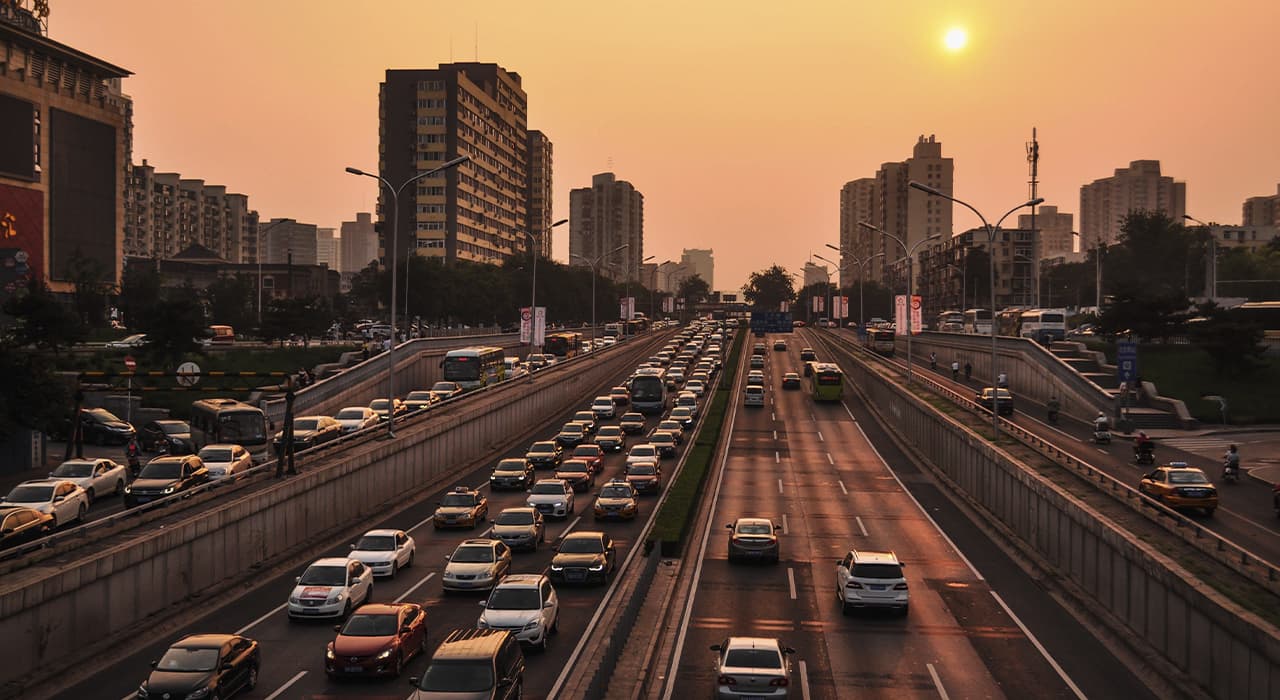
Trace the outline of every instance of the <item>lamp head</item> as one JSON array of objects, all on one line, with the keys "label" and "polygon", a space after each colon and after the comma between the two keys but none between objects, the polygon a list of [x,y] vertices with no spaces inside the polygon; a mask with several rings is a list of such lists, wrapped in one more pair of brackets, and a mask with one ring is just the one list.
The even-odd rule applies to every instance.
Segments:
[{"label": "lamp head", "polygon": [[937,189],[914,180],[910,180],[909,185],[910,187],[931,195],[946,197],[946,195]]},{"label": "lamp head", "polygon": [[835,251],[844,253],[842,249],[834,245],[827,243],[829,244],[825,244],[826,247]]},{"label": "lamp head", "polygon": [[879,231],[881,230],[877,227],[864,221],[857,221],[858,225],[863,228],[873,231]]},{"label": "lamp head", "polygon": [[567,223],[570,221],[566,218],[555,222],[551,226],[551,228],[557,227]]},{"label": "lamp head", "polygon": [[349,166],[345,168],[345,172],[355,175],[365,175],[365,172],[357,168]]},{"label": "lamp head", "polygon": [[1039,197],[1028,201],[1025,206],[1037,206],[1041,204],[1045,201],[1044,198]]}]

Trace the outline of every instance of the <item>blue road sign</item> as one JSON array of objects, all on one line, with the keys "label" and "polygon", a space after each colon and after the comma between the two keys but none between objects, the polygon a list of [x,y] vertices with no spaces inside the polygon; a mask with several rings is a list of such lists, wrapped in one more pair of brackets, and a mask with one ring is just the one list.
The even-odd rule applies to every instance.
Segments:
[{"label": "blue road sign", "polygon": [[1131,384],[1138,378],[1138,366],[1137,343],[1132,341],[1117,341],[1117,375],[1118,381]]},{"label": "blue road sign", "polygon": [[766,311],[751,311],[751,331],[758,333],[791,333],[793,329],[792,313],[788,312]]}]

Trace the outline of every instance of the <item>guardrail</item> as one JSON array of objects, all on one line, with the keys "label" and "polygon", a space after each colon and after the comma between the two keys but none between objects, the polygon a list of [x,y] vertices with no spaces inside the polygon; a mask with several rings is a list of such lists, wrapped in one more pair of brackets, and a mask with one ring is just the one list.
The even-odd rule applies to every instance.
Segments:
[{"label": "guardrail", "polygon": [[[1146,496],[1134,488],[1070,453],[1010,421],[997,417],[1002,431],[1056,464],[1071,470],[1109,496],[1221,563],[1225,564],[1275,594],[1280,595],[1280,568],[1263,558],[1234,543],[1184,515]],[[990,420],[992,412],[973,400],[924,375],[916,374],[913,380],[969,412]],[[857,353],[880,359],[857,344],[835,335],[836,343],[845,346],[845,354],[852,355],[847,348],[853,348]]]}]

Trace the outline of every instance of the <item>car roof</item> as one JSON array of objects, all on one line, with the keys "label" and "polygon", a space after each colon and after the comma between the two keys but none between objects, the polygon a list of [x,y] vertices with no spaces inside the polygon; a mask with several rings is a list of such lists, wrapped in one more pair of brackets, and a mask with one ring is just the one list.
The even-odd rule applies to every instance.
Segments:
[{"label": "car roof", "polygon": [[772,528],[773,524],[769,518],[751,517],[739,517],[736,522],[736,526],[749,525],[766,525]]},{"label": "car roof", "polygon": [[473,538],[464,540],[458,545],[459,548],[467,546],[480,546],[491,547],[498,542],[498,540],[489,538]]},{"label": "car roof", "polygon": [[403,531],[395,529],[374,529],[366,532],[363,536],[392,536],[400,534]]},{"label": "car roof", "polygon": [[201,449],[212,448],[229,448],[240,447],[240,445],[233,443],[212,443],[206,445]]},{"label": "car roof", "polygon": [[873,551],[865,551],[853,550],[852,553],[855,563],[862,563],[895,564],[901,564],[895,553],[891,552]]},{"label": "car roof", "polygon": [[565,485],[564,479],[552,478],[544,478],[536,481],[535,486],[538,484],[548,483],[552,483],[563,486]]},{"label": "car roof", "polygon": [[75,483],[63,478],[49,478],[24,481],[19,484],[19,486],[53,486],[62,483]]},{"label": "car roof", "polygon": [[531,512],[536,512],[536,509],[531,507],[525,506],[515,507],[505,508],[501,510],[499,514],[510,512],[514,513]]},{"label": "car roof", "polygon": [[195,634],[184,637],[173,644],[172,647],[193,649],[200,648],[219,648],[224,644],[236,638],[238,635],[222,634]]},{"label": "car roof", "polygon": [[724,645],[724,649],[770,649],[775,651],[779,651],[781,646],[780,642],[777,638],[755,637],[729,637]]},{"label": "car roof", "polygon": [[494,588],[537,588],[546,578],[544,574],[520,573],[506,575]]},{"label": "car roof", "polygon": [[572,539],[587,539],[598,540],[605,536],[604,531],[575,531],[562,536],[562,542]]},{"label": "car roof", "polygon": [[364,603],[353,612],[360,614],[383,615],[389,615],[396,614],[406,607],[415,604],[409,603]]},{"label": "car roof", "polygon": [[328,557],[315,560],[308,568],[311,566],[345,566],[350,560],[344,557]]}]

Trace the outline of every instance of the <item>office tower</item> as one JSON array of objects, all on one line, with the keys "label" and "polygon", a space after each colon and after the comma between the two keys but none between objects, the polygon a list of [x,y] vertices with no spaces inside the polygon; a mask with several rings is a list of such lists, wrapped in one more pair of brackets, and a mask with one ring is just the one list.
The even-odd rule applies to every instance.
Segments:
[{"label": "office tower", "polygon": [[640,279],[640,262],[643,258],[643,196],[630,182],[616,179],[614,173],[608,172],[592,176],[592,187],[572,190],[570,194],[570,264],[585,266],[594,263],[599,273],[619,282]]},{"label": "office tower", "polygon": [[260,228],[265,231],[262,248],[267,252],[264,262],[272,264],[317,265],[317,225],[274,218],[269,222],[263,223]]},{"label": "office tower", "polygon": [[688,276],[697,275],[707,283],[709,291],[714,289],[714,258],[712,249],[683,249],[680,264],[685,266]]},{"label": "office tower", "polygon": [[326,266],[329,270],[339,270],[341,253],[340,242],[336,237],[334,228],[316,228],[316,260],[317,264]]},{"label": "office tower", "polygon": [[859,220],[871,223],[879,221],[877,178],[861,178],[847,183],[842,187],[840,195],[840,214],[839,245],[841,249],[840,262],[841,267],[839,279],[842,288],[847,288],[855,284],[862,274],[862,263],[877,251],[872,237],[862,235],[863,230],[858,224]]},{"label": "office tower", "polygon": [[378,241],[371,213],[361,212],[356,214],[356,221],[343,221],[340,228],[341,250],[339,259],[341,273],[356,273],[368,267],[369,263],[378,260]]},{"label": "office tower", "polygon": [[1162,213],[1180,223],[1185,213],[1186,185],[1168,176],[1161,175],[1159,160],[1140,160],[1131,162],[1129,168],[1117,168],[1113,176],[1099,179],[1081,187],[1080,220],[1081,250],[1095,248],[1098,243],[1113,244],[1119,240],[1122,221],[1131,212],[1149,211]]},{"label": "office tower", "polygon": [[527,217],[526,230],[539,239],[539,254],[547,259],[552,256],[554,231],[551,230],[552,219],[552,144],[542,131],[528,131],[528,155],[529,175],[526,195],[527,207]]}]

